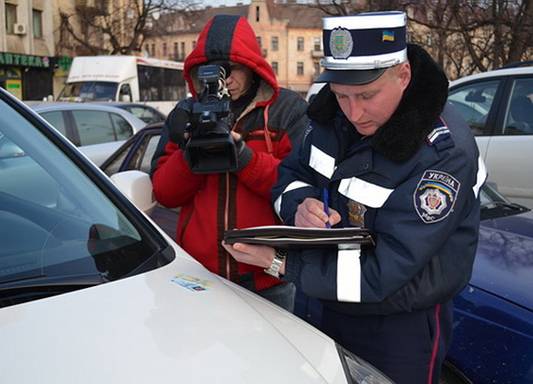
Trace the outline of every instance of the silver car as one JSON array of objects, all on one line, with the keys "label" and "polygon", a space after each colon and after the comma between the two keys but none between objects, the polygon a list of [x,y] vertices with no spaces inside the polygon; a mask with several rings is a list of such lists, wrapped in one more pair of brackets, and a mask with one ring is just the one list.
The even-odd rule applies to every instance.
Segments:
[{"label": "silver car", "polygon": [[469,124],[476,137],[476,141],[487,168],[489,181],[495,183],[499,191],[514,202],[533,208],[533,173],[530,168],[533,161],[533,67],[531,61],[528,66],[500,69],[465,77],[451,82],[448,100]]},{"label": "silver car", "polygon": [[91,160],[98,166],[106,159],[126,140],[146,125],[146,123],[125,110],[112,106],[84,103],[31,103],[29,107],[33,109],[73,143]]}]

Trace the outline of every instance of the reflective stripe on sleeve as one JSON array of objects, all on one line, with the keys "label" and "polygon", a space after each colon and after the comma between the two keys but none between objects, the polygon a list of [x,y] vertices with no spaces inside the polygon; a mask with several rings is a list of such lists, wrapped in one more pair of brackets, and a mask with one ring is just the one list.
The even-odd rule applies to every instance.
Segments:
[{"label": "reflective stripe on sleeve", "polygon": [[478,170],[477,174],[476,183],[473,187],[473,191],[476,198],[478,197],[479,191],[481,187],[484,183],[487,177],[487,173],[485,165],[483,160],[480,155],[478,158]]},{"label": "reflective stripe on sleeve", "polygon": [[309,166],[324,176],[330,179],[333,174],[335,170],[335,158],[329,155],[323,151],[313,145],[311,145],[310,157],[309,162]]},{"label": "reflective stripe on sleeve", "polygon": [[297,180],[298,181],[294,181],[287,186],[284,190],[282,194],[275,200],[274,204],[274,208],[278,216],[280,216],[281,207],[283,194],[299,188],[308,187],[312,187],[311,185]]},{"label": "reflective stripe on sleeve", "polygon": [[394,189],[390,189],[364,181],[355,177],[348,179],[343,179],[340,184],[338,190],[339,192],[350,199],[358,202],[364,205],[374,208],[378,208],[382,207]]},{"label": "reflective stripe on sleeve", "polygon": [[343,302],[361,302],[361,277],[360,254],[360,249],[351,249],[349,250],[339,250],[337,258],[337,300]]}]

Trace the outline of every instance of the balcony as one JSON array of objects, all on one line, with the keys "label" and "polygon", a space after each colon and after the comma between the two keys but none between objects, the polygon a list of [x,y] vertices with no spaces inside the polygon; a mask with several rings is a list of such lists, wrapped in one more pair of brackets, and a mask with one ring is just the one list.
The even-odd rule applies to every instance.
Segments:
[{"label": "balcony", "polygon": [[311,53],[311,57],[314,58],[319,58],[323,57],[323,51],[321,50],[312,50]]}]

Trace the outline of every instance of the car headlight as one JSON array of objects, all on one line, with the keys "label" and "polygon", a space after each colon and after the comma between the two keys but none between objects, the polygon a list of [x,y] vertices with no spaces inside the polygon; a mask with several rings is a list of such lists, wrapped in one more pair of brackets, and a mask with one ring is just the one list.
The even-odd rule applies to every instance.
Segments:
[{"label": "car headlight", "polygon": [[369,363],[350,352],[337,344],[337,347],[341,360],[349,384],[394,384],[394,382]]}]

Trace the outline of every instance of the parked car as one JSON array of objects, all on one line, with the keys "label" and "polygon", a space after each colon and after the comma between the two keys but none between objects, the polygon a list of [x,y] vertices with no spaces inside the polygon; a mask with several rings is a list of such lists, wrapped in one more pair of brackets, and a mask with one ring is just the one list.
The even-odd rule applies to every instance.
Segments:
[{"label": "parked car", "polygon": [[[0,90],[0,383],[21,383],[167,383],[173,381],[207,383],[391,383],[371,366],[337,345],[328,337],[284,310],[252,293],[208,271],[180,248],[141,212],[134,203],[148,213],[154,204],[149,176],[136,170],[113,175],[113,182],[77,151],[73,145],[42,119],[5,91]],[[116,187],[127,193],[128,199]]]},{"label": "parked car", "polygon": [[464,77],[451,82],[448,101],[454,105],[471,127],[488,170],[488,180],[497,184],[499,191],[513,201],[533,208],[533,175],[528,166],[533,160],[533,62],[522,63],[528,66],[509,67]]},{"label": "parked car", "polygon": [[480,191],[481,205],[481,222],[478,247],[471,280],[454,301],[454,332],[452,345],[447,357],[449,370],[447,374],[455,376],[456,380],[451,382],[484,384],[515,383],[533,383],[533,212],[526,207],[510,202],[489,185],[485,185]]},{"label": "parked car", "polygon": [[61,103],[47,102],[45,103],[31,103],[30,107],[38,113],[78,147],[88,157],[98,166],[106,159],[127,139],[147,124],[125,110],[111,106],[86,103]]},{"label": "parked car", "polygon": [[160,122],[164,122],[166,118],[166,115],[150,105],[139,103],[115,102],[109,102],[105,103],[98,103],[104,105],[108,105],[116,107],[127,111],[147,124]]}]

